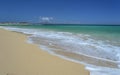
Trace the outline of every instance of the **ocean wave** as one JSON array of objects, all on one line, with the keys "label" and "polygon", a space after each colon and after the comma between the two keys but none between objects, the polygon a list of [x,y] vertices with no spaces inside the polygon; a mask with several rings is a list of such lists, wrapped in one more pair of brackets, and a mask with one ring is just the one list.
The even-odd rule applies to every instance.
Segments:
[{"label": "ocean wave", "polygon": [[65,50],[68,51],[79,54],[83,53],[84,54],[97,57],[110,60],[116,61],[120,61],[120,50],[119,52],[120,47],[119,46],[115,46],[104,42],[105,41],[91,39],[93,38],[89,35],[87,34],[76,34],[68,32],[62,32],[48,31],[33,29],[28,29],[18,28],[6,27],[4,28],[8,30],[20,32],[26,34],[31,34],[33,35],[29,37],[29,40],[33,41],[33,42],[38,44],[42,44],[41,40],[42,41],[44,41],[44,44],[48,45],[50,47],[51,45],[51,48],[54,44],[54,46],[58,46],[62,48],[63,48],[64,52]]}]

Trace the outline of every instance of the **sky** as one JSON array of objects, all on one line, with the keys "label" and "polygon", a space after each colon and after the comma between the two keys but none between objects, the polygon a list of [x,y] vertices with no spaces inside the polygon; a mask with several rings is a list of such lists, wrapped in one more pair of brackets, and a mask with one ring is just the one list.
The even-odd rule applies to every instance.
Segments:
[{"label": "sky", "polygon": [[11,21],[19,22],[21,21],[36,22],[40,22],[40,17],[47,18],[52,18],[52,22],[63,23],[74,23],[91,24],[120,24],[120,0],[0,0],[0,22]]}]

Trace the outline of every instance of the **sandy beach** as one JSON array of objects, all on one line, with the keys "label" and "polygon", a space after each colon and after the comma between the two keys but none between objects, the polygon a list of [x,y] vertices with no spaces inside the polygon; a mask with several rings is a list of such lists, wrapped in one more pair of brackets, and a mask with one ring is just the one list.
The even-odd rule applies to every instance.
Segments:
[{"label": "sandy beach", "polygon": [[35,45],[31,44],[29,44],[25,41],[27,41],[27,36],[19,33],[7,31],[7,30],[0,29],[0,75],[89,75],[89,72],[86,70],[85,69],[84,65],[79,64],[62,59],[56,56],[51,55],[48,53],[42,50]]}]

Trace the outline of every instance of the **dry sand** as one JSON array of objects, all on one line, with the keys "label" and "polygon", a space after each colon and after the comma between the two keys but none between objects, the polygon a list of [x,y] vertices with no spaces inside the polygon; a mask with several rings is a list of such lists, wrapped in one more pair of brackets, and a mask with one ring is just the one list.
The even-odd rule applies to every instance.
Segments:
[{"label": "dry sand", "polygon": [[0,29],[0,75],[89,75],[89,73],[88,71],[83,68],[85,68],[84,65],[79,64],[65,60],[55,56],[51,55],[48,53],[44,51],[39,49],[36,45],[31,44],[27,44],[26,39],[27,41],[27,36],[19,33],[7,31],[7,30]]}]

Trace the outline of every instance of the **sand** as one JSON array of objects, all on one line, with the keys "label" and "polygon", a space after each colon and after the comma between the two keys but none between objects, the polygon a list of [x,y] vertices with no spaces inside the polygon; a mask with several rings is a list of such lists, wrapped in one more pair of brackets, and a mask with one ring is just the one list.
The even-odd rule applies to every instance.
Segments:
[{"label": "sand", "polygon": [[56,56],[54,56],[43,50],[41,50],[38,46],[31,44],[29,44],[25,41],[27,41],[27,36],[19,33],[7,31],[7,30],[0,29],[0,75],[89,75],[89,72],[86,70],[85,69],[84,65],[75,63],[73,62],[62,59]]}]

